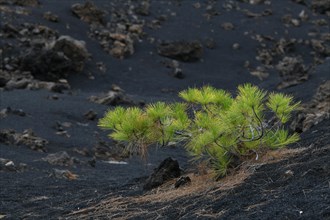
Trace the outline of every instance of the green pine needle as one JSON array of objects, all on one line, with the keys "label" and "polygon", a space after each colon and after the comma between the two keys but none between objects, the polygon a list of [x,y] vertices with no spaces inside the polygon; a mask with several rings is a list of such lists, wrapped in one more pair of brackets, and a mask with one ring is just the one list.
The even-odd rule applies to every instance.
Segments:
[{"label": "green pine needle", "polygon": [[[190,88],[179,93],[180,97],[188,103],[176,103],[168,104],[164,102],[149,104],[143,109],[135,107],[126,108],[118,107],[107,112],[104,117],[99,120],[98,126],[103,129],[111,130],[109,137],[126,144],[129,150],[146,157],[148,147],[153,144],[164,146],[170,143],[182,143],[190,154],[199,160],[206,160],[214,170],[218,178],[226,175],[230,166],[232,166],[232,156],[235,155],[235,160],[244,158],[248,155],[252,155],[263,148],[277,149],[299,141],[299,134],[290,135],[283,125],[288,121],[293,111],[299,109],[299,103],[293,102],[293,97],[279,93],[272,93],[267,96],[266,92],[250,84],[245,84],[238,87],[237,97],[233,98],[228,92],[209,86],[205,86],[200,89],[196,88]],[[267,124],[272,116],[265,109],[271,110],[278,120],[273,126]]]}]

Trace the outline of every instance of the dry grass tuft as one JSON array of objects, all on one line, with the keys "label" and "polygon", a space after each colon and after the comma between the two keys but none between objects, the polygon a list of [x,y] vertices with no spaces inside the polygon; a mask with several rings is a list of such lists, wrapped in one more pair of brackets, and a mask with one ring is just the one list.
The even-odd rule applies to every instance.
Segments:
[{"label": "dry grass tuft", "polygon": [[[170,208],[173,202],[179,199],[184,200],[193,197],[201,196],[206,197],[212,201],[226,195],[227,191],[236,187],[241,184],[254,173],[257,168],[267,164],[272,163],[295,156],[309,148],[287,149],[283,148],[274,151],[266,152],[258,156],[258,160],[252,159],[248,160],[240,166],[240,168],[232,174],[225,177],[218,181],[216,181],[212,178],[213,174],[205,171],[200,174],[191,173],[186,175],[191,178],[191,184],[176,189],[174,186],[175,180],[169,181],[161,186],[141,196],[124,196],[112,195],[108,198],[93,206],[70,213],[65,219],[91,219],[105,218],[114,219],[129,219],[137,216],[152,215],[161,217],[161,213],[166,212],[166,209]],[[202,217],[219,217],[227,211],[223,210],[218,213],[209,213],[204,208],[202,209],[194,210],[195,214]],[[185,210],[192,204],[184,204],[188,207],[179,207],[183,210]],[[246,209],[252,209],[256,207],[250,206]]]}]

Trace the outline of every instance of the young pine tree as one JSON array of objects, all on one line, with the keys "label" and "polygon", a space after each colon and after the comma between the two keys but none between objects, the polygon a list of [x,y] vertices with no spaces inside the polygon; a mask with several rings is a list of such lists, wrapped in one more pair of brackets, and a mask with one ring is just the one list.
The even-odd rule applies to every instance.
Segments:
[{"label": "young pine tree", "polygon": [[213,168],[218,178],[225,176],[230,168],[236,166],[247,156],[255,154],[264,149],[276,149],[298,141],[300,137],[295,133],[291,135],[285,128],[285,124],[290,118],[291,113],[298,108],[299,104],[294,102],[292,97],[279,93],[272,93],[268,94],[257,87],[250,84],[246,84],[238,87],[237,97],[233,97],[225,91],[206,86],[200,89],[196,88],[190,88],[178,94],[185,102],[167,104],[163,102],[158,102],[148,105],[143,109],[132,107],[127,108],[119,107],[109,111],[105,115],[99,122],[101,129],[111,129],[110,138],[124,143],[129,151],[137,153],[146,158],[149,146],[154,144],[165,146],[171,143],[182,144],[191,155],[198,160],[204,160]]}]

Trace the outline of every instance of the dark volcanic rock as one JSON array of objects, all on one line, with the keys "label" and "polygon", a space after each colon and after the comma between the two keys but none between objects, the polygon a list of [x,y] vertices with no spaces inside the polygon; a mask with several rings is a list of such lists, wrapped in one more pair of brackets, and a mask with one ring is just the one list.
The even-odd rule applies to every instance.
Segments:
[{"label": "dark volcanic rock", "polygon": [[22,163],[18,164],[18,165],[16,164],[11,160],[3,158],[0,158],[0,173],[1,171],[8,172],[15,172],[22,171],[27,168],[27,165]]},{"label": "dark volcanic rock", "polygon": [[44,13],[43,16],[46,20],[48,20],[52,22],[58,22],[59,20],[58,16],[49,11],[48,11]]},{"label": "dark volcanic rock", "polygon": [[115,85],[113,85],[111,90],[108,92],[104,94],[102,94],[98,96],[93,96],[89,97],[89,101],[94,102],[98,104],[111,105],[113,106],[121,104],[133,104],[129,97],[127,97],[123,90],[117,86]]},{"label": "dark volcanic rock", "polygon": [[0,3],[1,4],[12,4],[20,6],[29,6],[34,7],[40,5],[40,4],[39,0],[1,0]]},{"label": "dark volcanic rock", "polygon": [[161,185],[165,182],[171,179],[179,177],[181,172],[178,162],[169,157],[164,160],[147,180],[144,186],[143,187],[144,190],[150,190]]},{"label": "dark volcanic rock", "polygon": [[21,69],[24,71],[29,71],[37,79],[49,81],[55,81],[61,78],[65,78],[69,74],[72,72],[79,72],[83,70],[85,60],[89,57],[89,55],[85,47],[84,42],[76,40],[68,36],[61,36],[56,40],[49,46],[46,44],[38,45],[34,45],[30,51],[21,58],[21,62],[22,64]]},{"label": "dark volcanic rock", "polygon": [[180,177],[176,182],[174,186],[176,187],[174,188],[178,188],[180,187],[191,183],[191,180],[189,176],[182,176],[184,177]]},{"label": "dark volcanic rock", "polygon": [[163,42],[158,45],[157,50],[159,55],[167,57],[186,62],[192,62],[197,61],[201,58],[203,50],[201,43],[197,41],[190,42],[182,41],[178,41],[176,42]]},{"label": "dark volcanic rock", "polygon": [[95,111],[91,110],[90,110],[84,114],[84,117],[88,120],[92,120],[92,121],[96,119],[97,117],[97,113]]},{"label": "dark volcanic rock", "polygon": [[8,108],[5,108],[1,110],[0,111],[0,119],[3,118],[4,118],[8,115],[11,114],[20,116],[24,117],[22,116],[26,116],[26,113],[21,109],[13,109],[10,107],[6,107]]},{"label": "dark volcanic rock", "polygon": [[10,79],[11,76],[10,75],[7,71],[0,70],[0,87],[4,87]]},{"label": "dark volcanic rock", "polygon": [[328,0],[313,0],[311,6],[313,9],[321,13],[325,14],[325,13],[329,14],[330,12],[330,1]]},{"label": "dark volcanic rock", "polygon": [[139,1],[139,3],[137,7],[135,8],[135,12],[140,15],[146,16],[149,15],[150,11],[149,13],[150,4],[150,0],[141,0],[143,1]]},{"label": "dark volcanic rock", "polygon": [[70,157],[70,155],[65,151],[61,151],[63,152],[59,152],[51,154],[41,159],[44,161],[48,161],[47,162],[53,165],[67,166],[71,166],[75,163],[79,163],[78,159],[74,158],[75,157]]},{"label": "dark volcanic rock", "polygon": [[280,89],[288,87],[299,84],[300,83],[307,80],[309,75],[308,74],[308,68],[306,68],[304,64],[302,59],[297,57],[284,57],[282,61],[280,61],[276,68],[280,73],[280,77],[281,76],[283,80],[278,87]]},{"label": "dark volcanic rock", "polygon": [[48,143],[48,141],[35,135],[33,131],[31,130],[24,130],[23,133],[19,133],[11,129],[3,129],[5,130],[0,130],[0,143],[2,143],[10,145],[16,145],[18,146],[23,145],[28,147],[33,150],[39,151],[46,152],[46,146]]},{"label": "dark volcanic rock", "polygon": [[100,24],[104,25],[105,23],[105,19],[104,17],[105,13],[106,12],[96,7],[92,2],[88,1],[83,5],[78,3],[72,5],[71,9],[74,15],[75,15],[78,17],[82,20],[90,24]]},{"label": "dark volcanic rock", "polygon": [[330,118],[330,80],[329,80],[324,83],[320,85],[318,89],[311,102],[304,105],[302,110],[297,113],[297,115],[293,121],[290,128],[297,132],[304,132],[308,130],[315,125],[316,125],[322,121]]}]

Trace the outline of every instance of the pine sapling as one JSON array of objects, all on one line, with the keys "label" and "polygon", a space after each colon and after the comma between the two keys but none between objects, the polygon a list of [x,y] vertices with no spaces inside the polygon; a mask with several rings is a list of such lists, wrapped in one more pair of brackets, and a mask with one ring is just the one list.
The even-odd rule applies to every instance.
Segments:
[{"label": "pine sapling", "polygon": [[258,153],[264,149],[276,149],[297,142],[300,137],[295,133],[291,135],[285,128],[285,124],[290,119],[290,115],[300,106],[293,101],[293,97],[279,93],[268,93],[249,83],[238,87],[237,97],[233,97],[224,90],[216,89],[210,86],[205,86],[200,89],[196,88],[190,88],[178,94],[185,101],[169,104],[162,102],[158,102],[148,105],[143,109],[132,107],[127,108],[119,107],[109,111],[105,115],[98,123],[101,128],[111,130],[110,137],[117,141],[124,143],[129,151],[137,153],[146,159],[149,146],[153,145],[166,146],[170,144],[180,144],[197,160],[206,161],[213,169],[218,177],[225,176],[231,168],[240,164],[246,156],[254,155],[258,158]]}]

